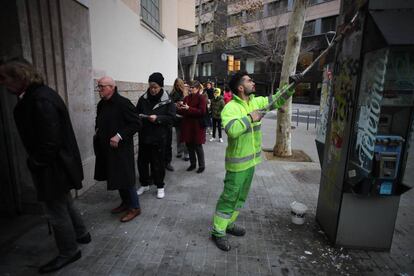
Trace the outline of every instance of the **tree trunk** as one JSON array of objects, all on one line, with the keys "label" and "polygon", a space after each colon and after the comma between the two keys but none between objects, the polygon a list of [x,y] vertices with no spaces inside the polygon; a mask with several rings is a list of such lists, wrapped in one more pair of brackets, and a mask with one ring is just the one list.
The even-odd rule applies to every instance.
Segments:
[{"label": "tree trunk", "polygon": [[202,5],[200,0],[199,2],[198,19],[197,38],[197,44],[195,53],[194,53],[192,65],[190,72],[190,81],[193,81],[196,70],[197,60],[199,51],[201,46],[202,38],[202,31],[201,27],[202,23],[202,16],[201,18],[202,12]]},{"label": "tree trunk", "polygon": [[[295,0],[289,26],[287,38],[287,42],[284,56],[280,81],[280,87],[289,82],[289,76],[295,74],[297,62],[299,56],[302,36],[305,19],[306,4],[307,0]],[[290,98],[281,110],[278,110],[277,119],[276,139],[276,143],[273,149],[273,153],[275,156],[286,157],[292,155],[291,142],[291,129],[292,99]]]},{"label": "tree trunk", "polygon": [[180,69],[181,77],[182,80],[185,80],[185,75],[182,63],[181,58],[182,57],[178,56],[179,65]]}]

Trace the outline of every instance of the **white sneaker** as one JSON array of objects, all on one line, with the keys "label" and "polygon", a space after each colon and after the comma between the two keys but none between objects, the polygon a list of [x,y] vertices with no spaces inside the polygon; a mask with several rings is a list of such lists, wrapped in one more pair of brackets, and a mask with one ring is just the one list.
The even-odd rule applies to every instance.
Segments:
[{"label": "white sneaker", "polygon": [[221,137],[219,140],[220,143],[223,143],[223,139]]},{"label": "white sneaker", "polygon": [[157,198],[161,199],[165,197],[165,193],[164,188],[160,188],[158,189],[157,190]]},{"label": "white sneaker", "polygon": [[208,140],[211,142],[215,141],[215,137],[214,139],[213,137]]},{"label": "white sneaker", "polygon": [[145,192],[150,190],[150,187],[148,186],[142,186],[137,190],[137,194],[140,195],[141,195]]}]

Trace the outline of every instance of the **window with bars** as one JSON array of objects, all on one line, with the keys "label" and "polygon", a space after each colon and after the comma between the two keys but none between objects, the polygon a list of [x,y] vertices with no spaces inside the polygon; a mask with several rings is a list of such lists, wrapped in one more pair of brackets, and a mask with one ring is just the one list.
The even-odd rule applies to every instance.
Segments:
[{"label": "window with bars", "polygon": [[303,31],[303,36],[307,36],[314,35],[315,33],[315,27],[316,21],[314,20],[309,21],[305,22],[304,28]]},{"label": "window with bars", "polygon": [[228,24],[231,28],[231,26],[235,26],[241,24],[243,22],[242,19],[242,13],[236,13],[238,14],[233,14],[228,17]]},{"label": "window with bars", "polygon": [[161,33],[160,24],[160,1],[158,0],[141,0],[141,17],[144,22],[158,33]]},{"label": "window with bars", "polygon": [[[190,64],[189,69],[189,74],[190,76],[193,71],[194,73],[194,77],[200,76],[199,75],[199,67],[197,63],[194,68],[193,64]],[[194,71],[195,69],[195,73]]]},{"label": "window with bars", "polygon": [[245,21],[246,22],[254,21],[259,19],[262,18],[263,12],[264,11],[256,9],[254,10],[250,10],[244,11]]},{"label": "window with bars", "polygon": [[202,24],[202,32],[205,33],[213,32],[213,22],[210,22]]},{"label": "window with bars", "polygon": [[194,55],[196,53],[197,49],[197,45],[192,45],[194,46],[190,46],[189,49],[189,55]]},{"label": "window with bars", "polygon": [[179,48],[178,51],[179,56],[186,56],[187,54],[186,55],[187,50],[186,52],[186,47],[182,47],[184,48]]},{"label": "window with bars", "polygon": [[255,45],[260,43],[261,41],[261,32],[253,32],[255,33],[250,33],[246,35],[245,36],[246,42],[246,46],[249,45]]},{"label": "window with bars", "polygon": [[212,63],[203,63],[202,66],[202,76],[211,76],[212,74]]},{"label": "window with bars", "polygon": [[323,33],[325,33],[329,31],[334,31],[336,30],[337,20],[337,16],[334,16],[330,17],[322,18],[322,22],[321,31]]},{"label": "window with bars", "polygon": [[276,1],[268,3],[267,6],[267,16],[272,16],[281,14],[287,12],[288,6],[288,1],[286,0],[279,0],[281,1]]},{"label": "window with bars", "polygon": [[227,42],[229,47],[232,48],[239,48],[241,45],[241,38],[240,36],[236,36],[234,37],[230,37]]},{"label": "window with bars", "polygon": [[206,43],[202,44],[202,51],[203,53],[207,53],[212,52],[213,48],[213,43],[209,42],[210,43]]}]

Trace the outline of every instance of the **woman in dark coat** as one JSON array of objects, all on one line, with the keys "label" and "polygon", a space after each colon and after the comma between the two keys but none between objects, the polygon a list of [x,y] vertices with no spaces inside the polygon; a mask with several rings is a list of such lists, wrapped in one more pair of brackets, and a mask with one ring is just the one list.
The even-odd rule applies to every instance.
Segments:
[{"label": "woman in dark coat", "polygon": [[202,144],[204,144],[206,139],[205,128],[203,121],[206,111],[207,102],[206,97],[200,94],[202,87],[199,81],[194,81],[190,86],[190,94],[184,98],[184,103],[178,109],[178,113],[183,116],[181,131],[181,140],[186,143],[189,152],[191,165],[188,167],[187,171],[191,171],[196,168],[197,158],[199,166],[197,173],[202,173],[205,169],[204,151],[203,150]]},{"label": "woman in dark coat", "polygon": [[[177,78],[174,83],[172,93],[171,91],[170,97],[173,102],[176,106],[177,108],[181,105],[183,104],[184,97],[188,96],[188,91],[189,85],[184,83],[185,82],[181,79]],[[181,130],[182,116],[178,114],[177,114],[174,122],[174,126],[176,133],[177,154],[177,158],[181,158],[183,155],[183,160],[187,161],[189,160],[187,147],[186,146],[182,141],[180,141],[181,134]]]},{"label": "woman in dark coat", "polygon": [[120,195],[122,202],[119,207],[112,209],[112,213],[120,213],[128,210],[127,214],[121,218],[121,222],[125,222],[129,221],[140,214],[140,208],[138,199],[135,188],[135,166],[134,153],[133,136],[141,127],[141,122],[133,104],[126,98],[118,94],[113,78],[105,77],[98,81],[99,92],[102,99],[98,103],[95,129],[94,146],[96,158],[95,171],[95,179],[99,181],[107,180],[107,190],[119,190]]}]

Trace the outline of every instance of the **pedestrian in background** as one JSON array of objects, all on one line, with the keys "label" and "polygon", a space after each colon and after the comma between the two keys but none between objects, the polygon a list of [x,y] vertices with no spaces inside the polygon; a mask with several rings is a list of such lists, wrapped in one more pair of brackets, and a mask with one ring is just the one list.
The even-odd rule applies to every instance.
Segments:
[{"label": "pedestrian in background", "polygon": [[211,107],[211,101],[214,97],[214,90],[213,83],[210,81],[208,81],[205,86],[205,89],[204,86],[200,92],[205,95],[207,103],[207,111],[205,121],[206,119],[207,125],[206,130],[206,134],[212,134],[212,117],[211,110],[210,105]]},{"label": "pedestrian in background", "polygon": [[[172,91],[170,95],[171,99],[175,104],[177,109],[183,104],[184,97],[188,96],[188,91],[189,85],[185,83],[182,79],[177,78],[174,83]],[[179,158],[183,157],[184,160],[187,161],[189,160],[188,151],[186,145],[181,140],[181,130],[182,116],[177,113],[175,118],[174,125],[176,136],[177,153],[176,157]]]},{"label": "pedestrian in background", "polygon": [[94,146],[96,158],[95,171],[95,179],[99,181],[107,181],[107,190],[118,190],[121,200],[121,204],[117,207],[111,210],[111,214],[116,214],[126,212],[120,219],[121,222],[127,222],[133,219],[141,213],[139,199],[136,193],[135,181],[136,183],[133,135],[141,128],[142,123],[137,114],[134,106],[129,100],[118,93],[115,81],[110,77],[106,76],[99,79],[97,87],[101,99],[97,106],[97,110],[94,142]]},{"label": "pedestrian in background", "polygon": [[224,96],[223,94],[224,103],[226,104],[232,100],[233,96],[233,95],[229,87],[226,86],[224,90]]},{"label": "pedestrian in background", "polygon": [[28,155],[27,162],[28,169],[31,173],[36,190],[38,200],[44,202],[46,214],[52,226],[56,244],[58,248],[59,255],[44,265],[40,266],[39,273],[47,273],[55,271],[81,258],[81,252],[78,247],[77,243],[87,243],[91,242],[91,237],[85,226],[80,214],[74,204],[70,190],[75,189],[81,189],[84,176],[81,157],[67,108],[57,92],[45,85],[42,77],[28,62],[15,60],[0,64],[0,84],[6,87],[9,92],[20,98],[14,109],[14,117],[19,134]]},{"label": "pedestrian in background", "polygon": [[223,143],[222,134],[221,117],[221,113],[223,109],[225,104],[223,98],[220,94],[221,94],[220,88],[215,88],[214,97],[211,101],[212,120],[213,128],[212,139],[211,137],[210,141],[215,141],[216,135],[216,131],[218,132],[218,136],[220,144],[221,143]]},{"label": "pedestrian in background", "polygon": [[191,171],[196,168],[197,160],[199,167],[196,173],[202,173],[205,169],[205,163],[203,145],[205,142],[206,137],[205,128],[205,123],[203,122],[203,118],[206,114],[207,101],[205,96],[204,96],[199,92],[202,92],[202,87],[199,81],[193,81],[190,86],[190,94],[184,98],[184,103],[179,108],[177,112],[183,116],[181,132],[182,130],[181,140],[185,142],[189,152],[190,160],[190,165],[187,169],[187,171]]},{"label": "pedestrian in background", "polygon": [[175,116],[175,106],[167,92],[163,90],[164,82],[163,74],[156,72],[149,76],[149,89],[139,99],[136,107],[139,116],[143,118],[143,125],[142,129],[139,133],[138,165],[139,175],[141,186],[137,192],[139,196],[150,189],[149,185],[153,182],[157,187],[157,198],[162,199],[165,195],[164,184],[165,172],[165,151],[167,138],[169,129],[173,124]]}]

